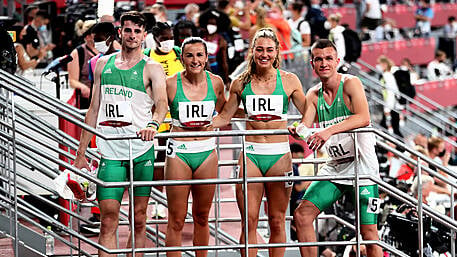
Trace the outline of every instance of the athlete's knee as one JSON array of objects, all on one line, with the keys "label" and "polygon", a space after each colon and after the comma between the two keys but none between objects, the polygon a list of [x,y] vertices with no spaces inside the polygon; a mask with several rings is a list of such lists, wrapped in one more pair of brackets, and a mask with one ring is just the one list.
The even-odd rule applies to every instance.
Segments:
[{"label": "athlete's knee", "polygon": [[194,224],[195,223],[201,226],[207,226],[208,224],[208,220],[209,216],[207,212],[198,212],[193,215]]},{"label": "athlete's knee", "polygon": [[279,215],[270,215],[269,217],[269,221],[270,231],[275,232],[283,231],[285,227],[285,216],[281,214],[277,214]]},{"label": "athlete's knee", "polygon": [[108,234],[114,233],[117,229],[118,223],[118,215],[113,213],[114,214],[109,213],[111,214],[103,214],[101,217],[100,223],[101,227],[101,232],[105,232],[103,233]]},{"label": "athlete's knee", "polygon": [[294,212],[294,220],[296,224],[296,227],[306,226],[308,225],[312,225],[316,217],[309,207],[307,207],[304,205],[300,205]]},{"label": "athlete's knee", "polygon": [[184,218],[181,218],[174,216],[169,215],[168,225],[172,230],[177,231],[182,231],[185,222]]},{"label": "athlete's knee", "polygon": [[365,240],[378,240],[378,233],[377,226],[376,224],[374,225],[362,225],[361,230],[362,238]]}]

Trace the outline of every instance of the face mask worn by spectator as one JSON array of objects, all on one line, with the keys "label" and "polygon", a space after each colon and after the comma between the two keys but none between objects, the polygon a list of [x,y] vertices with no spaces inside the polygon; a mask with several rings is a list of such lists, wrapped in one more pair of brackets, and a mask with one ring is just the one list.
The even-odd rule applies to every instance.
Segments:
[{"label": "face mask worn by spectator", "polygon": [[217,30],[217,26],[212,24],[208,24],[207,26],[207,30],[210,35],[214,34],[214,32],[215,34]]},{"label": "face mask worn by spectator", "polygon": [[174,40],[168,40],[160,42],[158,48],[161,52],[166,53],[168,53],[173,49],[174,45]]},{"label": "face mask worn by spectator", "polygon": [[94,42],[94,48],[99,52],[103,54],[104,54],[108,51],[109,47],[106,43],[106,41],[102,41],[98,42]]}]

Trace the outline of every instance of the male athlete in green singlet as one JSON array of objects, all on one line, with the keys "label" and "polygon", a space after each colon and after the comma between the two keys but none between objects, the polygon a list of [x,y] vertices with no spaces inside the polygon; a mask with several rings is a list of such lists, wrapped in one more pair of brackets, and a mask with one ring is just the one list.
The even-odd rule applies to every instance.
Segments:
[{"label": "male athlete in green singlet", "polygon": [[[370,126],[370,115],[368,105],[362,84],[357,77],[338,73],[336,68],[339,61],[335,45],[327,39],[320,39],[311,47],[311,63],[315,72],[319,77],[321,82],[306,93],[306,110],[301,123],[310,128],[314,122],[319,122],[321,130],[308,137],[307,141],[311,149],[316,150],[325,145],[330,160],[326,164],[317,175],[341,176],[341,175],[354,175],[355,157],[353,134],[344,131]],[[299,242],[311,242],[316,241],[313,222],[320,212],[329,207],[347,191],[352,192],[354,198],[354,188],[352,180],[336,180],[332,181],[314,181],[306,191],[302,202],[296,210],[294,216]],[[360,204],[360,213],[361,233],[364,240],[378,240],[377,221],[377,216],[380,206],[377,185],[371,181],[362,179],[359,186]],[[359,174],[379,176],[376,154],[374,149],[375,139],[373,133],[361,133],[357,135],[359,150],[359,159],[357,163]],[[382,251],[378,245],[366,245],[368,257],[382,257]],[[300,252],[303,257],[317,257],[317,247],[301,247]],[[296,129],[289,128],[293,134]]]},{"label": "male athlete in green singlet", "polygon": [[[106,135],[120,135],[137,133],[142,140],[138,139],[132,140],[133,176],[135,181],[153,181],[154,151],[153,138],[167,111],[166,78],[162,66],[143,54],[141,46],[146,35],[145,30],[145,19],[143,15],[137,12],[126,12],[121,18],[121,25],[122,51],[102,57],[96,63],[94,79],[93,94],[91,104],[86,115],[85,122]],[[129,140],[121,140],[107,141],[97,137],[97,143],[98,149],[102,156],[97,177],[106,182],[120,182],[129,180],[130,160]],[[116,233],[118,225],[120,205],[125,188],[106,188],[97,186],[97,198],[99,202],[101,214],[101,228],[99,240],[100,244],[110,249],[116,248]],[[141,248],[145,247],[146,213],[151,187],[134,187],[134,223],[131,227],[135,227],[135,248]],[[90,132],[83,130],[75,164],[77,168],[88,168],[85,153],[89,141],[92,136]],[[99,256],[109,256],[106,252],[99,250]],[[131,248],[131,233],[126,246]],[[155,111],[151,112],[154,104]]]}]

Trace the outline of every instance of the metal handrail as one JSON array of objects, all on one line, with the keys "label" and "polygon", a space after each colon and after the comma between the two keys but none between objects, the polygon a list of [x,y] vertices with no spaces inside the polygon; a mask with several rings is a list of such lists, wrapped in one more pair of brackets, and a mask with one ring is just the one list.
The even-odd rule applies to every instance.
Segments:
[{"label": "metal handrail", "polygon": [[[423,100],[427,103],[431,105],[436,107],[438,110],[445,111],[449,116],[450,117],[457,118],[457,114],[449,111],[446,108],[435,101],[420,93],[416,93],[416,97],[417,97]],[[380,72],[376,70],[377,69],[364,61],[360,59],[356,61],[358,62],[357,63],[361,64],[367,68],[372,72],[374,72],[380,75],[382,74]]]},{"label": "metal handrail", "polygon": [[[212,132],[204,132],[204,135],[200,135],[201,132],[175,133],[177,132],[169,133],[165,133],[157,137],[187,137],[204,136],[208,137],[219,136],[232,136],[261,135],[283,135],[288,134],[288,130],[278,130],[274,131],[270,130],[261,131],[255,131],[227,132],[223,131],[218,133]],[[288,178],[256,178],[236,179],[231,179],[229,183],[249,183],[273,181],[289,181],[306,180],[306,177]],[[362,133],[369,132],[373,132],[380,136],[397,143],[400,142],[394,138],[389,138],[389,135],[370,128],[365,128],[363,129],[358,129],[350,132],[358,132]],[[264,246],[243,244],[245,245],[239,245],[240,248],[269,247],[280,247],[291,246],[291,244],[276,244],[270,245],[268,244]],[[121,135],[119,136],[106,136],[106,140],[112,140],[135,139],[139,137],[136,135]],[[424,206],[425,212],[430,211],[432,216],[438,219],[442,219],[447,222],[455,228],[456,226],[455,221],[449,221],[439,215],[435,214],[433,210],[427,208],[427,206]],[[179,181],[189,184],[205,184],[209,181],[210,183],[227,184],[222,181],[214,180],[200,181],[197,180],[193,181]],[[323,242],[319,243],[302,243],[296,245],[300,246],[322,245],[328,242]],[[377,181],[377,178],[373,178],[370,176],[364,176],[360,175],[359,178],[362,179],[366,178],[371,179],[382,185],[382,181]],[[354,176],[344,176],[336,178],[331,178],[331,180],[346,179],[354,179]],[[150,185],[144,183],[134,182],[127,182],[131,186]],[[308,179],[312,180],[329,180],[329,178],[324,176],[320,177],[314,177]],[[362,243],[380,243],[377,241],[359,241],[355,243],[359,246]],[[109,250],[108,253],[117,253],[126,249],[120,249],[118,250]],[[448,172],[447,168],[443,168],[438,164],[434,163],[434,165],[442,169],[446,172]],[[107,187],[117,186],[121,185],[119,183],[112,185],[112,181]],[[136,249],[135,252],[140,252],[144,249]],[[406,197],[405,199],[409,202],[415,203]],[[336,244],[347,244],[347,242],[339,242]],[[427,162],[431,162],[432,160],[425,158]],[[13,138],[16,143],[20,143],[18,140]],[[186,249],[195,249],[191,247],[186,247]],[[172,251],[172,248],[167,248],[168,251]],[[26,148],[24,144],[19,146]],[[100,183],[102,186],[108,183]],[[126,252],[130,252],[132,250],[127,249]],[[448,174],[454,177],[457,175]],[[231,245],[231,249],[235,248]],[[207,246],[214,248],[214,246]],[[97,181],[94,182],[98,184]]]},{"label": "metal handrail", "polygon": [[[454,128],[455,129],[457,129],[457,125],[451,122],[444,116],[431,109],[418,101],[404,94],[397,90],[388,90],[393,92],[394,93],[396,97],[401,97],[406,99],[408,103],[413,104],[422,109],[426,112],[439,120],[440,122],[450,126]],[[368,83],[366,85],[380,93],[383,86],[380,82],[365,72],[359,69],[357,69],[358,74],[369,80],[377,86],[378,87],[374,87],[372,84]],[[450,133],[454,135],[455,135],[455,132],[451,131],[447,131]]]}]

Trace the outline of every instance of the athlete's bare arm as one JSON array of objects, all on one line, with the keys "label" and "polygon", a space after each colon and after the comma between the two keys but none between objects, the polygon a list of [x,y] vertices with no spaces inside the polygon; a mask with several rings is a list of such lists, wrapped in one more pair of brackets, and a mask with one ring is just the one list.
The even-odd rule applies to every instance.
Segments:
[{"label": "athlete's bare arm", "polygon": [[218,128],[228,125],[231,119],[238,109],[241,100],[242,82],[238,79],[237,79],[232,82],[230,89],[230,93],[229,98],[224,106],[223,110],[213,119],[213,127]]},{"label": "athlete's bare arm", "polygon": [[[313,88],[309,89],[305,97],[306,100],[304,106],[304,112],[301,114],[303,115],[301,121],[307,128],[311,127],[314,122],[315,122],[317,113],[316,109],[317,103],[317,98],[318,86],[314,86]],[[298,136],[296,132],[296,127],[294,126],[289,126],[288,129],[292,136],[293,136],[298,139]]]},{"label": "athlete's bare arm", "polygon": [[348,118],[341,122],[326,128],[321,131],[315,133],[308,138],[308,143],[313,142],[310,146],[313,150],[319,149],[328,139],[332,135],[346,131],[366,126],[370,124],[370,118],[369,109],[365,94],[364,89],[362,84],[358,78],[352,78],[345,81],[344,86],[344,90],[343,95],[346,95],[349,99],[349,108],[353,114]]},{"label": "athlete's bare arm", "polygon": [[[95,128],[98,116],[100,104],[100,80],[103,69],[106,64],[109,57],[105,56],[97,60],[94,73],[94,81],[92,91],[92,97],[90,105],[85,117],[85,123],[91,127]],[[82,129],[79,146],[77,152],[77,154],[74,165],[78,168],[85,168],[89,169],[88,163],[85,158],[85,152],[90,141],[93,135],[94,134],[84,129]]]},{"label": "athlete's bare arm", "polygon": [[[166,76],[162,67],[159,63],[148,59],[144,69],[145,78],[149,81],[146,89],[149,94],[152,98],[155,106],[153,106],[154,110],[152,120],[158,122],[159,124],[162,123],[168,110],[168,104],[166,88]],[[151,141],[157,133],[157,128],[151,127],[141,129],[138,133],[143,141]]]},{"label": "athlete's bare arm", "polygon": [[296,75],[292,73],[286,72],[285,76],[285,84],[288,88],[292,88],[292,92],[290,95],[290,97],[292,101],[298,110],[302,115],[305,113],[306,101],[305,95],[303,91],[302,85],[300,81]]}]

